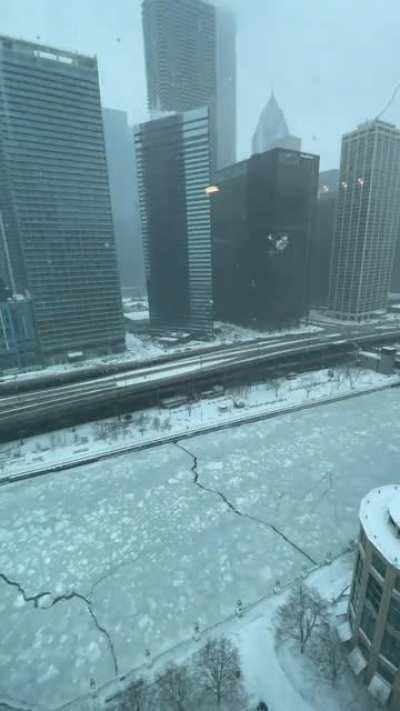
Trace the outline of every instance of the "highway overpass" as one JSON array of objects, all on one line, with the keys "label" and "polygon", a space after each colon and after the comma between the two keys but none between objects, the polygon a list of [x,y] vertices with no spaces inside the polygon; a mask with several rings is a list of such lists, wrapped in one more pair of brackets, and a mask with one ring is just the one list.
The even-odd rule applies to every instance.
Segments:
[{"label": "highway overpass", "polygon": [[376,327],[355,329],[350,336],[347,331],[322,332],[248,342],[200,353],[195,352],[183,354],[176,358],[136,366],[122,373],[102,376],[80,382],[13,395],[3,395],[0,399],[0,441],[15,439],[46,429],[53,429],[89,420],[98,419],[148,406],[158,401],[161,396],[172,395],[188,391],[193,394],[212,384],[255,377],[261,373],[272,376],[297,368],[318,367],[347,358],[359,348],[400,341],[400,327]]}]

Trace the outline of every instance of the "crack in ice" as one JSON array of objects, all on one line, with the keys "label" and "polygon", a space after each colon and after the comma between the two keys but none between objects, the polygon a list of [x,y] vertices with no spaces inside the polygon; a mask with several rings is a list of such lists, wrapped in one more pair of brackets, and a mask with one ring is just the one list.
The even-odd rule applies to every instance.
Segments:
[{"label": "crack in ice", "polygon": [[28,595],[22,585],[18,582],[11,579],[4,573],[0,573],[0,580],[3,580],[8,586],[13,587],[21,594],[26,603],[33,603],[35,608],[40,608],[39,603],[42,597],[51,597],[51,603],[44,608],[39,609],[51,609],[59,603],[65,601],[67,602],[73,599],[77,599],[84,603],[93,621],[95,626],[107,641],[110,654],[112,658],[115,676],[119,676],[118,662],[113,642],[109,633],[99,622],[93,608],[91,600],[80,593],[73,591],[58,596],[53,598],[51,592],[42,592],[32,596]]},{"label": "crack in ice", "polygon": [[242,518],[246,518],[273,531],[285,541],[289,545],[308,560],[314,566],[319,564],[310,555],[287,536],[278,528],[274,524],[259,518],[243,512],[236,508],[234,504],[230,501],[224,493],[218,490],[206,486],[200,483],[199,479],[198,464],[198,457],[189,450],[179,443],[179,441],[174,441],[174,445],[189,456],[192,459],[193,463],[191,470],[193,474],[193,483],[202,490],[218,496],[231,511]]},{"label": "crack in ice", "polygon": [[23,598],[26,603],[33,603],[36,609],[39,605],[39,600],[43,597],[47,596],[52,594],[49,592],[42,592],[32,596],[28,596],[21,584],[16,581],[12,580],[4,573],[0,573],[0,580],[3,580],[8,586],[16,588]]}]

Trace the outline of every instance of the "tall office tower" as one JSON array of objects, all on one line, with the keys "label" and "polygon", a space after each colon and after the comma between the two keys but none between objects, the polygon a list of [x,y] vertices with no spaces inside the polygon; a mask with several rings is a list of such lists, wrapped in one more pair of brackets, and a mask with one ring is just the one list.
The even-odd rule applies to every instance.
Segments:
[{"label": "tall office tower", "polygon": [[375,316],[386,310],[391,280],[396,243],[399,232],[400,204],[400,131],[395,126],[379,120],[375,120],[363,124],[343,137],[337,216],[332,258],[328,307],[333,316],[342,320],[361,321]]},{"label": "tall office tower", "polygon": [[177,114],[143,124],[137,128],[136,133],[139,191],[147,284],[151,325],[154,330],[184,330],[201,337],[212,337],[213,330],[210,204],[206,192],[210,179],[210,157],[208,108],[203,108],[181,114]]},{"label": "tall office tower", "polygon": [[135,149],[132,130],[128,124],[126,112],[107,108],[103,108],[103,119],[106,151],[110,188],[114,230],[122,290],[128,292],[143,292],[145,285],[144,267],[138,196]]},{"label": "tall office tower", "polygon": [[329,289],[329,282],[332,248],[334,236],[339,182],[339,170],[334,169],[321,172],[319,178],[319,187],[316,211],[315,229],[313,229],[310,264],[310,283],[311,287],[310,302],[312,306],[327,308]]},{"label": "tall office tower", "polygon": [[214,245],[214,294],[216,315],[221,319],[243,324],[279,328],[295,324],[309,312],[309,254],[318,184],[319,156],[276,148],[218,172],[216,181],[220,191],[212,197]]},{"label": "tall office tower", "polygon": [[265,152],[274,148],[284,148],[290,150],[301,151],[301,139],[290,134],[287,122],[284,114],[273,92],[272,92],[269,100],[261,113],[252,141],[252,155]]},{"label": "tall office tower", "polygon": [[202,0],[143,0],[142,9],[149,111],[155,116],[160,112],[183,112],[205,106],[209,107],[212,168],[220,168],[235,162],[236,150],[236,30],[234,17],[229,11]]},{"label": "tall office tower", "polygon": [[50,359],[78,350],[87,354],[117,351],[124,349],[124,336],[120,292],[114,240],[96,59],[2,36],[0,42],[0,230],[1,241],[7,246],[11,265],[7,277],[14,292],[31,294],[41,350]]}]

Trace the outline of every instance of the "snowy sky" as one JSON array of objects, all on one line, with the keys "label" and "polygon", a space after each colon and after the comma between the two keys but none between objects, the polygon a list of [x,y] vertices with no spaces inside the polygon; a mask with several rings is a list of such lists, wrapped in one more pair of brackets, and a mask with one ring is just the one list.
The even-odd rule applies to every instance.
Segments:
[{"label": "snowy sky", "polygon": [[[326,169],[337,166],[339,158],[340,136],[359,122],[376,115],[387,101],[400,77],[400,52],[398,38],[400,19],[400,0],[282,0],[225,0],[225,4],[236,10],[238,25],[238,114],[239,122],[238,151],[240,159],[248,154],[251,138],[261,110],[268,97],[272,85],[286,115],[291,132],[302,136],[304,149],[321,154],[321,167]],[[63,47],[99,55],[103,103],[108,106],[127,110],[133,122],[146,118],[146,98],[140,6],[140,0],[0,0],[0,32]],[[400,124],[400,96],[384,118]]]}]

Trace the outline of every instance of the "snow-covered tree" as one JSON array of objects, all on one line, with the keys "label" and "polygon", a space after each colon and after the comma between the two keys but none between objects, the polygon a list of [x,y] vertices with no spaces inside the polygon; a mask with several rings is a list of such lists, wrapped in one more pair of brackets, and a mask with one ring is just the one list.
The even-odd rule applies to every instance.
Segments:
[{"label": "snow-covered tree", "polygon": [[319,669],[321,673],[330,683],[334,688],[336,684],[344,663],[344,658],[336,632],[331,626],[327,620],[319,628],[312,640],[309,648],[308,655]]},{"label": "snow-covered tree", "polygon": [[299,646],[301,654],[305,654],[306,648],[316,631],[326,620],[326,615],[327,605],[318,593],[314,590],[305,586],[302,582],[293,587],[286,602],[278,609],[276,618],[277,626],[277,640],[282,641],[290,639],[295,641]]},{"label": "snow-covered tree", "polygon": [[193,707],[191,703],[193,692],[193,679],[190,669],[185,665],[170,664],[164,671],[157,676],[156,681],[156,695],[158,703],[157,707],[166,711],[187,711]]},{"label": "snow-covered tree", "polygon": [[198,682],[203,691],[220,709],[226,703],[228,709],[245,708],[244,695],[241,682],[240,657],[237,649],[226,637],[214,640],[210,640],[198,654]]},{"label": "snow-covered tree", "polygon": [[120,699],[117,709],[117,711],[150,711],[151,707],[151,694],[149,685],[141,678],[134,680],[125,691]]}]

